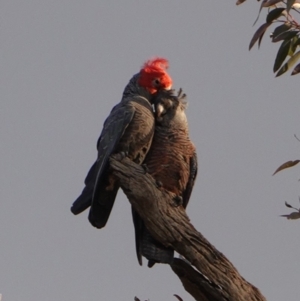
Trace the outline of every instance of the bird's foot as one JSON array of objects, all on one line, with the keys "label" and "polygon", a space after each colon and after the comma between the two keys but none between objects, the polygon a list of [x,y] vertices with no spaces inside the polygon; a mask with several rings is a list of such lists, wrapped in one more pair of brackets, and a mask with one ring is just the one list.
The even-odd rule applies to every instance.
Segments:
[{"label": "bird's foot", "polygon": [[143,164],[141,165],[145,172],[145,173],[149,173],[149,169],[147,165],[145,164]]},{"label": "bird's foot", "polygon": [[171,204],[175,207],[177,207],[183,205],[183,198],[180,196],[175,196],[173,199],[173,203]]},{"label": "bird's foot", "polygon": [[113,156],[116,160],[120,161],[126,157],[128,157],[128,152],[122,151],[120,152],[113,155]]},{"label": "bird's foot", "polygon": [[164,185],[163,184],[161,181],[157,180],[156,180],[155,184],[156,182],[156,187],[159,188],[160,188]]}]

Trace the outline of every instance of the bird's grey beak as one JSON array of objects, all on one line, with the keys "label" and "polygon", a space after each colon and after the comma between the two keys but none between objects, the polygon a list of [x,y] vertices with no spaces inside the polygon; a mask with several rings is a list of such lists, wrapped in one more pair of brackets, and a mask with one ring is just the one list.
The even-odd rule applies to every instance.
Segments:
[{"label": "bird's grey beak", "polygon": [[158,118],[160,118],[165,112],[164,106],[162,104],[158,104],[157,106],[156,104],[156,111],[155,111],[157,119]]}]

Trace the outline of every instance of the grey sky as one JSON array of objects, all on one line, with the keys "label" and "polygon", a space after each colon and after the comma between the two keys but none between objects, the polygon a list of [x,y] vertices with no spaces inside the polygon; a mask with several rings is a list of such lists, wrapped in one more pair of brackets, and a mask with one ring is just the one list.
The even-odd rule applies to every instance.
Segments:
[{"label": "grey sky", "polygon": [[87,212],[75,217],[68,209],[82,190],[85,175],[96,156],[96,143],[104,120],[115,103],[119,101],[124,88],[130,78],[148,58],[157,55],[168,58],[175,88],[182,87],[188,96],[188,114],[191,136],[197,147],[200,168],[198,178],[187,211],[195,227],[213,244],[228,257],[243,276],[261,290],[269,301],[298,301],[300,264],[298,259],[300,246],[298,221],[290,222],[277,216],[291,211],[284,207],[284,200],[298,205],[299,185],[299,167],[284,171],[273,177],[271,175],[280,164],[290,159],[298,159],[300,146],[292,134],[300,136],[299,119],[300,103],[298,89],[300,77],[282,76],[276,80],[271,72],[278,45],[272,45],[265,37],[260,50],[247,51],[250,39],[257,27],[252,27],[258,11],[257,2],[249,0],[237,8],[234,1],[176,1],[172,0],[133,1],[90,1],[53,0],[11,1],[5,0],[1,2],[0,19],[0,96],[1,100],[0,121],[0,180],[1,184],[0,237],[1,244],[0,269],[0,290],[4,301],[61,300],[133,300],[135,295],[145,301],[176,300],[172,295],[176,293],[186,301],[191,299],[168,266],[158,265],[151,269],[139,266],[135,256],[133,226],[128,201],[120,191],[108,224],[103,230],[96,230],[87,222]]}]

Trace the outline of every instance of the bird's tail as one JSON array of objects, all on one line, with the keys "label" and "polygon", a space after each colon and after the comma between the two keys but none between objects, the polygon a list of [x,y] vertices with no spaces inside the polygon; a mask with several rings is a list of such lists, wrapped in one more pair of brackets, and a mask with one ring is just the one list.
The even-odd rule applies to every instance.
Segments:
[{"label": "bird's tail", "polygon": [[74,202],[71,208],[71,212],[75,215],[79,214],[91,206],[93,192],[96,175],[96,163],[98,162],[95,162],[90,169],[85,179],[85,185],[86,185],[81,194]]},{"label": "bird's tail", "polygon": [[92,198],[93,190],[93,186],[86,186],[83,190],[81,194],[74,202],[71,208],[71,212],[75,215],[79,214],[85,210],[89,207],[90,207]]},{"label": "bird's tail", "polygon": [[97,195],[97,199],[93,201],[90,210],[88,218],[91,224],[95,227],[99,229],[104,227],[105,226],[107,222],[114,204],[115,200],[119,187],[118,185],[114,185],[113,190],[106,191],[105,186],[101,186]]},{"label": "bird's tail", "polygon": [[171,264],[173,261],[174,255],[174,251],[172,248],[168,248],[163,245],[159,242],[154,239],[146,228],[145,227],[143,234],[141,246],[141,251],[142,255],[148,259],[148,267],[152,267],[155,263],[162,263]]}]

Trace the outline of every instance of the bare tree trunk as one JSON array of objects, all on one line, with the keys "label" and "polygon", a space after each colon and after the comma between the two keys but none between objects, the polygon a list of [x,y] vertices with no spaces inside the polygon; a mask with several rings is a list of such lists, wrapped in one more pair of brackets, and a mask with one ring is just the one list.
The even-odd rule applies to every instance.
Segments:
[{"label": "bare tree trunk", "polygon": [[144,168],[134,163],[127,158],[118,159],[117,157],[110,158],[110,163],[115,175],[120,179],[120,184],[124,192],[133,206],[142,218],[153,237],[166,246],[170,246],[187,259],[190,263],[180,259],[175,259],[171,267],[180,279],[188,292],[198,301],[261,301],[266,300],[257,288],[245,280],[238,272],[228,259],[204,238],[202,234],[196,230],[190,222],[183,207],[178,205],[174,194],[157,187],[155,180],[147,173]]}]

